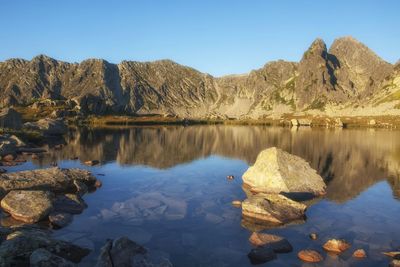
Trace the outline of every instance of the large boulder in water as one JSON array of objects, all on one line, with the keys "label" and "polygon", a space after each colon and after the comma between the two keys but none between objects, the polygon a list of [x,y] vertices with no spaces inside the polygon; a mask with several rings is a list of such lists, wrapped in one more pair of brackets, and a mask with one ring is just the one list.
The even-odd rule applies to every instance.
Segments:
[{"label": "large boulder in water", "polygon": [[326,184],[324,182],[321,176],[303,159],[297,156],[288,153],[275,147],[273,147],[262,151],[258,156],[254,165],[247,170],[243,175],[243,183],[249,187],[253,192],[276,193],[286,193],[301,194],[303,193],[315,195],[321,195],[325,193]]},{"label": "large boulder in water", "polygon": [[51,211],[53,207],[52,203],[54,196],[51,192],[46,191],[34,190],[15,190],[8,193],[1,201],[1,208],[7,212],[11,214],[12,217],[18,220],[28,223],[35,223],[45,218]]},{"label": "large boulder in water", "polygon": [[66,133],[68,129],[66,125],[62,119],[56,119],[44,118],[46,119],[41,119],[36,122],[28,122],[24,124],[24,128],[31,130],[39,131],[43,133],[45,135],[62,135]]},{"label": "large boulder in water", "polygon": [[304,219],[305,215],[306,205],[292,200],[282,195],[278,194],[269,194],[262,193],[255,195],[248,198],[242,202],[242,214],[244,218],[252,219],[258,221],[262,223],[266,223],[272,225],[279,225],[289,223],[293,221],[300,221]]},{"label": "large boulder in water", "polygon": [[22,120],[21,116],[17,111],[12,108],[5,108],[0,111],[0,126],[1,128],[20,129],[22,126]]}]

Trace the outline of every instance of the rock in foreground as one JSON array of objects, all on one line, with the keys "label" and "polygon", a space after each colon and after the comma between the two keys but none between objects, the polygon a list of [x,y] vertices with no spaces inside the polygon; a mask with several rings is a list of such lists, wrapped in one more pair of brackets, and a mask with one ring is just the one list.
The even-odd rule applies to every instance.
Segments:
[{"label": "rock in foreground", "polygon": [[[50,232],[32,228],[19,230],[8,235],[5,241],[2,242],[0,246],[0,266],[28,266],[32,255],[38,249],[44,249],[51,253],[68,261],[76,263],[80,262],[82,258],[89,254],[90,250],[75,245],[64,241],[53,239]],[[33,259],[37,259],[37,255],[33,255]],[[51,265],[38,265],[41,266],[53,266]]]},{"label": "rock in foreground", "polygon": [[288,153],[275,147],[274,147],[261,151],[254,165],[247,170],[243,175],[243,183],[248,186],[251,190],[256,192],[273,193],[311,194],[317,196],[324,194],[326,186],[321,176],[319,176],[315,170],[310,167],[309,163],[297,156]]},{"label": "rock in foreground", "polygon": [[54,195],[50,192],[46,191],[24,190],[16,190],[8,193],[1,201],[1,206],[6,212],[10,213],[12,217],[18,220],[28,223],[35,223],[41,220],[47,216],[51,211],[53,207],[52,202]]},{"label": "rock in foreground", "polygon": [[273,225],[278,225],[288,223],[292,221],[304,219],[306,207],[306,205],[299,203],[279,194],[267,194],[262,193],[255,195],[248,198],[242,202],[242,215],[245,217],[257,220],[261,222],[265,222],[269,223]]},{"label": "rock in foreground", "polygon": [[2,174],[0,176],[0,188],[6,192],[13,190],[45,190],[55,192],[77,192],[76,182],[80,182],[85,184],[90,187],[96,182],[96,178],[88,171],[79,169],[62,169],[55,167],[53,168],[41,169]]}]

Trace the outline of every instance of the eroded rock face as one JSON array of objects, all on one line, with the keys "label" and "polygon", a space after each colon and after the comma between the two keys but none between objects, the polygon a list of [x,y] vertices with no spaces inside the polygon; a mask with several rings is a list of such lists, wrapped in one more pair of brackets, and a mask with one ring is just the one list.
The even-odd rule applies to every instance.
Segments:
[{"label": "eroded rock face", "polygon": [[41,169],[2,174],[0,176],[0,188],[7,192],[13,190],[44,190],[51,191],[56,193],[61,192],[69,192],[67,191],[76,192],[77,190],[74,181],[79,181],[89,186],[93,186],[96,180],[96,179],[89,171],[77,169],[61,169],[57,167],[52,168]]},{"label": "eroded rock face", "polygon": [[280,192],[297,194],[302,193],[308,193],[316,196],[324,194],[326,186],[321,176],[319,176],[315,170],[311,168],[307,162],[301,158],[290,154],[282,150],[275,147],[273,147],[260,152],[254,165],[247,170],[243,175],[243,183],[251,188],[252,191],[270,193],[282,193]]},{"label": "eroded rock face", "polygon": [[[55,255],[69,261],[76,263],[80,262],[82,258],[89,254],[90,250],[75,245],[64,241],[53,239],[51,236],[51,232],[32,228],[25,228],[27,229],[22,229],[7,235],[7,240],[3,241],[0,246],[0,266],[28,266],[32,253],[38,249],[42,248]],[[34,259],[39,255],[34,255]]]},{"label": "eroded rock face", "polygon": [[1,128],[20,129],[22,126],[22,120],[21,116],[17,111],[12,108],[5,108],[0,111],[0,126]]},{"label": "eroded rock face", "polygon": [[273,225],[278,225],[288,223],[292,221],[300,220],[304,219],[306,207],[306,205],[299,203],[279,194],[269,194],[261,193],[256,195],[255,195],[248,198],[242,202],[242,214],[246,219],[246,217],[250,218]]},{"label": "eroded rock face", "polygon": [[28,223],[35,223],[41,220],[47,216],[51,211],[53,207],[52,203],[54,196],[51,192],[46,191],[24,190],[13,190],[6,195],[1,201],[1,208],[5,211],[11,214],[12,217],[18,220]]},{"label": "eroded rock face", "polygon": [[46,119],[41,119],[36,122],[28,122],[24,124],[24,128],[31,130],[41,131],[44,135],[62,135],[66,133],[67,133],[67,127],[63,120],[59,119],[44,118]]}]

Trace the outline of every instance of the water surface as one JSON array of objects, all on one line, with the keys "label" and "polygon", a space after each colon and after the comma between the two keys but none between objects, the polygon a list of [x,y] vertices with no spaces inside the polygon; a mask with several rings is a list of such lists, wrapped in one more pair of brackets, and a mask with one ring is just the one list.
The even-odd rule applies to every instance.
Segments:
[{"label": "water surface", "polygon": [[[241,176],[254,161],[261,150],[272,146],[276,146],[305,159],[324,177],[328,186],[326,197],[314,201],[307,211],[307,219],[305,223],[263,231],[286,237],[294,247],[294,252],[287,254],[279,254],[278,259],[264,265],[269,266],[309,266],[298,260],[296,255],[299,250],[310,248],[322,251],[322,244],[329,238],[344,238],[352,244],[352,248],[338,257],[323,254],[326,260],[319,266],[387,266],[389,260],[380,252],[400,249],[400,203],[398,199],[400,195],[400,131],[362,129],[338,129],[334,130],[303,128],[296,130],[256,126],[214,126],[179,126],[141,127],[125,129],[102,129],[73,131],[65,139],[66,146],[59,150],[50,149],[50,156],[15,167],[12,170],[29,169],[48,166],[54,160],[62,167],[77,167],[90,169],[104,183],[102,188],[84,197],[89,207],[81,214],[76,215],[73,222],[65,228],[55,232],[55,236],[90,248],[94,251],[82,262],[81,266],[92,266],[105,239],[126,236],[148,248],[155,257],[166,257],[176,266],[252,266],[246,255],[252,248],[247,239],[257,226],[242,223],[240,210],[231,205],[232,200],[243,200],[246,196],[242,188]],[[367,260],[356,260],[350,256],[356,248],[364,248],[369,256]],[[100,160],[102,165],[94,167],[83,166],[82,162],[92,159]],[[318,241],[312,241],[307,237],[312,231],[319,234]],[[231,182],[225,178],[233,174],[236,178]],[[76,156],[80,160],[70,160]]]}]

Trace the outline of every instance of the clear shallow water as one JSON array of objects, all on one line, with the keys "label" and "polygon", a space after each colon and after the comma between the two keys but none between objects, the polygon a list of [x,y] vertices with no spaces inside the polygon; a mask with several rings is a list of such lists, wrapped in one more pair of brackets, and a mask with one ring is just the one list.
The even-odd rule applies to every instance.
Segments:
[{"label": "clear shallow water", "polygon": [[[81,266],[92,266],[105,239],[126,236],[148,248],[153,254],[168,257],[175,266],[251,266],[246,254],[252,249],[248,239],[255,226],[242,223],[240,210],[231,205],[232,200],[244,200],[245,194],[241,187],[241,175],[255,160],[258,153],[267,147],[276,146],[306,159],[326,180],[328,185],[327,194],[324,199],[315,200],[307,211],[306,223],[264,231],[286,237],[294,247],[294,252],[287,254],[279,254],[277,259],[264,265],[269,266],[314,266],[300,262],[296,255],[299,250],[309,248],[316,249],[322,252],[322,244],[329,238],[344,238],[352,244],[352,248],[338,257],[323,254],[326,260],[319,266],[387,266],[389,260],[380,252],[400,249],[400,203],[397,198],[400,194],[400,132],[380,130],[347,130],[301,129],[294,131],[289,129],[254,126],[176,126],[170,127],[153,127],[107,130],[84,130],[72,132],[65,140],[67,145],[62,150],[51,150],[49,157],[14,167],[10,170],[30,169],[47,166],[56,159],[61,167],[77,167],[89,169],[104,182],[102,188],[84,197],[88,207],[81,215],[77,215],[68,227],[55,231],[55,236],[93,249],[93,253],[83,260]],[[356,248],[365,248],[369,257],[365,260],[355,260],[350,256]],[[102,166],[86,167],[80,163],[90,159],[101,160]],[[312,232],[319,233],[318,241],[311,241],[307,235]],[[225,175],[234,175],[236,180],[228,181]],[[81,160],[69,160],[76,155]]]}]

